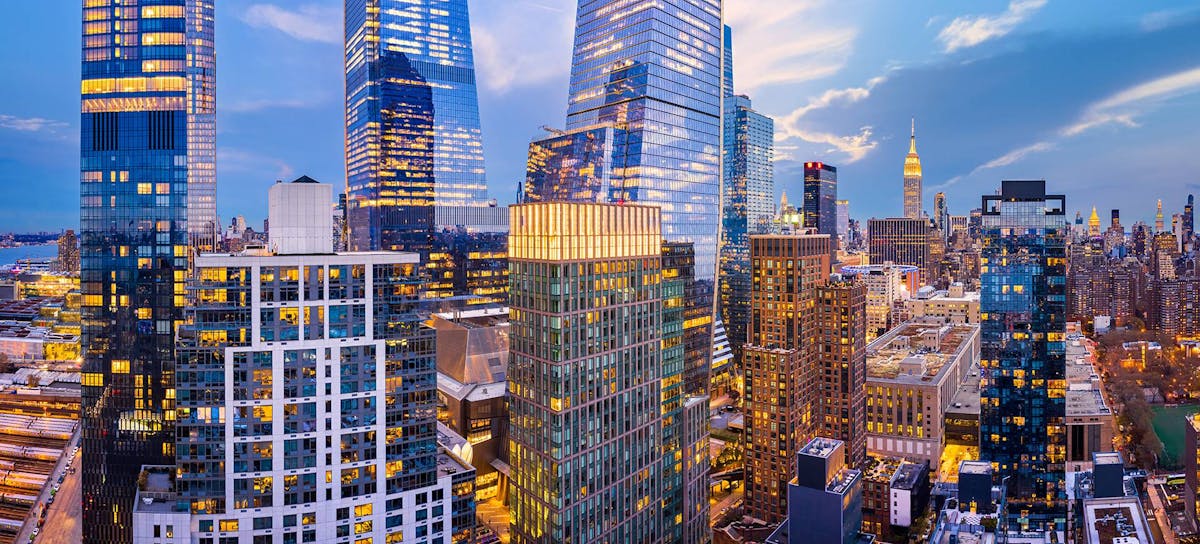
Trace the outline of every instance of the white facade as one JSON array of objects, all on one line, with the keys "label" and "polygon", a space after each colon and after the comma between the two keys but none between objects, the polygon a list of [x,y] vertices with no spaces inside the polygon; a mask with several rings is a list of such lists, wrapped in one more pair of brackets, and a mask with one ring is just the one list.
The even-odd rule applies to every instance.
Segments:
[{"label": "white facade", "polygon": [[[469,468],[443,452],[434,485],[388,494],[385,476],[407,468],[387,465],[386,445],[394,427],[387,421],[384,391],[402,386],[399,375],[388,380],[385,339],[374,337],[374,265],[418,264],[416,254],[379,252],[319,255],[200,255],[195,262],[198,277],[207,271],[243,267],[250,268],[252,340],[247,347],[225,347],[224,405],[218,409],[225,433],[224,514],[193,514],[177,511],[177,499],[164,495],[160,501],[139,500],[134,513],[134,544],[198,544],[236,537],[238,543],[289,542],[284,535],[295,534],[295,542],[451,544],[452,478]],[[298,270],[301,276],[299,295],[292,301],[264,301],[263,285],[285,268]],[[360,266],[364,277],[363,290],[349,289],[343,296],[333,292],[332,277]],[[287,498],[285,490],[305,478],[316,483],[313,494]],[[294,340],[263,329],[284,326],[299,328]],[[308,274],[318,271],[322,280],[316,296],[310,296]],[[235,492],[239,487],[264,490],[248,503]],[[315,441],[315,455],[300,455],[296,445]],[[352,496],[344,497],[344,484],[366,482]],[[235,361],[253,360],[248,375]],[[252,450],[257,464],[238,454]],[[328,230],[321,226],[321,241],[329,242]],[[291,324],[283,314],[293,312],[297,323]],[[369,403],[374,417],[367,411],[356,409]],[[351,364],[358,379],[348,380]],[[353,416],[347,415],[347,406],[356,406]]]},{"label": "white facade", "polygon": [[905,489],[898,489],[893,486],[890,490],[890,498],[891,502],[890,513],[890,521],[892,526],[911,527],[912,523],[912,491]]},{"label": "white facade", "polygon": [[269,220],[268,247],[277,254],[283,255],[328,254],[333,252],[333,242],[330,234],[334,229],[332,213],[333,199],[331,185],[318,183],[305,176],[290,183],[276,183],[269,189]]}]

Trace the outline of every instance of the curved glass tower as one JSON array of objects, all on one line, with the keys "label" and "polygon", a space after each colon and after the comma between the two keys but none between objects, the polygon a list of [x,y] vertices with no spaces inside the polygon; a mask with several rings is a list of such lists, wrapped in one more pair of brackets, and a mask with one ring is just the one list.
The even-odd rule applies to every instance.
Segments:
[{"label": "curved glass tower", "polygon": [[207,244],[215,227],[215,61],[213,45],[213,0],[159,0],[137,4],[112,0],[87,0],[83,8],[81,111],[81,277],[84,362],[82,372],[83,525],[85,542],[122,543],[131,541],[131,520],[137,476],[142,465],[171,463],[174,455],[174,334],[181,319],[189,251],[189,229],[200,248]]},{"label": "curved glass tower", "polygon": [[430,252],[436,207],[486,205],[487,192],[467,0],[346,0],[345,4],[346,148],[347,186],[352,250],[383,249]]}]

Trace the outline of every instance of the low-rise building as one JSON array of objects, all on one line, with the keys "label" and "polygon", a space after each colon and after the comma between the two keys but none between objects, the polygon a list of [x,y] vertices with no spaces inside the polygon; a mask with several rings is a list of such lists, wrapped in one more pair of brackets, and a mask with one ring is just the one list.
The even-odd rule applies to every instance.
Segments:
[{"label": "low-rise building", "polygon": [[1093,453],[1114,451],[1113,443],[1116,427],[1115,414],[1106,401],[1100,377],[1094,366],[1096,358],[1094,342],[1078,334],[1072,334],[1067,337],[1066,372],[1067,385],[1066,398],[1067,451],[1067,472],[1090,471]]},{"label": "low-rise building", "polygon": [[914,297],[904,301],[906,315],[911,319],[919,319],[923,320],[934,319],[953,324],[978,324],[980,320],[980,295],[978,291],[966,292],[963,283],[953,283],[948,290],[936,290],[928,286],[920,288]]},{"label": "low-rise building", "polygon": [[949,325],[941,323],[908,322],[879,337],[867,347],[867,450],[874,455],[903,457],[938,467],[944,447],[944,417],[967,371],[980,361],[980,331],[978,325]]},{"label": "low-rise building", "polygon": [[842,441],[817,437],[813,439],[797,453],[796,474],[787,487],[787,517],[776,531],[766,540],[767,544],[787,544],[795,542],[816,542],[832,544],[868,544],[874,541],[874,537],[860,532],[862,521],[862,471],[847,468],[845,446]]},{"label": "low-rise building", "polygon": [[868,457],[863,469],[863,531],[889,541],[888,536],[911,527],[913,520],[920,516],[928,506],[930,490],[929,467],[925,462],[915,463],[896,457]]}]

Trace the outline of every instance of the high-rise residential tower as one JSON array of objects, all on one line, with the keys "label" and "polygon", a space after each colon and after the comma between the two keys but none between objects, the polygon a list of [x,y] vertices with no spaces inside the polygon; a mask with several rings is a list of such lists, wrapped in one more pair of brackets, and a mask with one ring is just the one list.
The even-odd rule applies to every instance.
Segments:
[{"label": "high-rise residential tower", "polygon": [[1186,246],[1190,244],[1195,232],[1194,229],[1194,195],[1189,194],[1184,209],[1182,217],[1182,226],[1183,238],[1182,243]]},{"label": "high-rise residential tower", "polygon": [[[684,487],[707,503],[707,460],[685,446],[699,441],[687,435],[707,422],[707,403],[701,399],[684,400],[681,395],[683,354],[682,331],[684,285],[672,278],[689,272],[692,251],[686,244],[663,244],[658,207],[588,203],[535,203],[511,206],[510,254],[512,291],[509,379],[510,497],[513,543],[608,541],[697,542],[681,530],[686,526],[708,527],[704,512],[679,510],[688,501],[675,495],[678,485],[665,482],[677,476],[694,485]],[[668,425],[667,418],[685,421],[684,425]]]},{"label": "high-rise residential tower", "polygon": [[174,349],[175,327],[181,320],[190,241],[202,247],[215,237],[215,150],[215,60],[213,51],[214,7],[213,0],[162,0],[138,6],[106,0],[84,2],[81,76],[80,255],[84,359],[82,367],[82,478],[84,541],[109,544],[131,542],[131,517],[140,465],[170,463],[174,455],[175,384]]},{"label": "high-rise residential tower", "polygon": [[820,405],[817,344],[819,323],[816,310],[818,290],[829,282],[831,267],[831,241],[828,235],[785,235],[752,235],[751,246],[753,285],[751,304],[751,335],[742,363],[745,381],[744,407],[749,417],[745,424],[746,515],[770,524],[777,524],[787,516],[787,482],[795,471],[797,449],[813,437],[819,426],[817,415]]},{"label": "high-rise residential tower", "polygon": [[866,406],[866,320],[867,285],[858,279],[834,276],[828,284],[816,289],[815,306],[817,336],[816,349],[816,389],[819,400],[814,420],[817,436],[842,440],[847,446],[847,465],[860,469],[865,466],[867,451]]},{"label": "high-rise residential tower", "polygon": [[[720,219],[723,77],[723,33],[721,0],[698,0],[665,8],[652,2],[615,0],[580,0],[578,4],[566,132],[556,134],[548,140],[579,142],[582,131],[612,131],[612,147],[601,151],[620,177],[581,176],[590,183],[579,183],[568,173],[539,167],[532,159],[523,198],[528,202],[557,200],[647,204],[661,207],[663,235],[666,241],[692,243],[695,253],[695,281],[689,286],[686,298],[690,313],[686,333],[685,390],[690,396],[707,393],[711,355]],[[531,149],[546,147],[535,141]],[[566,153],[579,146],[565,146]]]},{"label": "high-rise residential tower", "polygon": [[1164,218],[1162,208],[1162,200],[1158,199],[1156,207],[1155,224],[1155,229],[1154,233],[1156,234],[1164,231]]},{"label": "high-rise residential tower", "polygon": [[915,118],[913,121],[909,153],[905,156],[903,183],[903,217],[911,219],[922,219],[923,182],[922,168],[919,156],[917,153],[915,135]]},{"label": "high-rise residential tower", "polygon": [[1065,244],[1067,236],[1064,195],[1046,195],[1045,181],[1004,181],[1000,195],[983,195],[983,232],[981,306],[982,373],[980,431],[980,459],[991,462],[997,469],[997,478],[1006,478],[1010,512],[1020,512],[1036,526],[1066,521],[1064,476],[1066,448],[1065,403],[1066,263]]},{"label": "high-rise residential tower", "polygon": [[836,239],[837,233],[837,218],[836,213],[837,191],[837,170],[834,166],[818,162],[806,162],[804,166],[803,205],[804,227],[816,229],[818,234],[827,234]]},{"label": "high-rise residential tower", "polygon": [[179,330],[177,375],[178,407],[177,460],[172,466],[146,466],[134,515],[135,542],[177,542],[153,538],[173,533],[198,542],[330,542],[353,534],[357,542],[400,542],[406,538],[458,544],[471,543],[474,530],[474,468],[438,447],[436,429],[436,382],[434,332],[422,307],[419,256],[394,252],[333,253],[332,187],[306,177],[273,185],[270,190],[270,246],[237,253],[196,255],[188,293],[187,321]]}]

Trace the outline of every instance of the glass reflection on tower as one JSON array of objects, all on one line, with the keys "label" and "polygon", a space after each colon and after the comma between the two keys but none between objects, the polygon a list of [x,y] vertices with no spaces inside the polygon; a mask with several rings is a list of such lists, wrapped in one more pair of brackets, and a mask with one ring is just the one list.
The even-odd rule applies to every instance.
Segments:
[{"label": "glass reflection on tower", "polygon": [[1009,510],[1033,526],[1048,528],[1065,523],[1065,388],[1066,272],[1065,243],[1067,230],[1064,195],[1046,195],[1044,181],[1003,181],[1001,194],[984,196],[982,202],[981,303],[982,377],[980,427],[980,459],[994,464],[997,477],[1005,480],[1009,495]]},{"label": "glass reflection on tower", "polygon": [[131,517],[137,476],[142,465],[172,463],[174,453],[174,332],[181,319],[189,251],[189,229],[202,248],[215,224],[215,62],[213,44],[214,3],[210,0],[160,0],[138,4],[113,0],[88,0],[82,11],[80,224],[81,228],[81,281],[84,360],[82,370],[82,480],[84,537],[86,542],[121,543],[131,541]]},{"label": "glass reflection on tower", "polygon": [[435,217],[434,206],[487,206],[487,193],[467,0],[349,0],[345,3],[346,151],[351,248],[357,250],[389,249],[421,252],[426,259],[432,248]]}]

